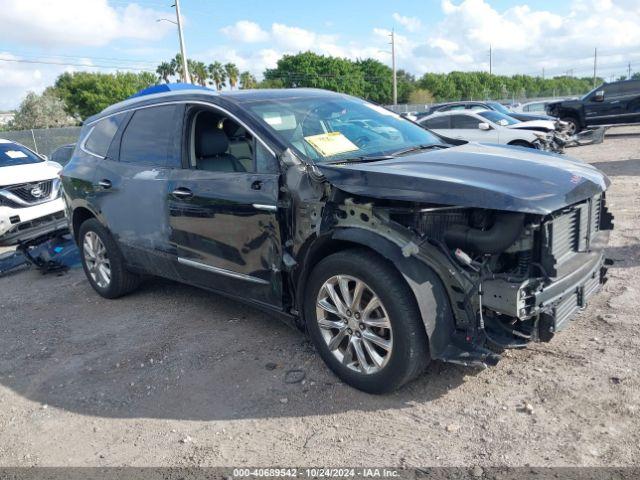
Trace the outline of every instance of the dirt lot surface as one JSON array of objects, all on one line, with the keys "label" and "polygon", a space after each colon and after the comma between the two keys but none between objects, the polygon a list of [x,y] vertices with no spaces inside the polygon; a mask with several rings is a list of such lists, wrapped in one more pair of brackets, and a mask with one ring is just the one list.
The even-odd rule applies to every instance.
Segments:
[{"label": "dirt lot surface", "polygon": [[570,154],[594,164],[609,174],[613,183],[608,197],[616,219],[609,254],[615,261],[603,292],[551,343],[534,345],[525,350],[508,352],[497,367],[480,371],[434,362],[420,379],[391,396],[371,396],[342,385],[324,366],[303,335],[258,311],[200,290],[160,280],[148,281],[139,292],[117,301],[104,300],[92,291],[79,268],[59,277],[28,271],[0,279],[0,466],[120,466],[124,465],[219,466],[406,466],[639,465],[640,451],[640,129],[612,130],[602,145],[571,149]]}]

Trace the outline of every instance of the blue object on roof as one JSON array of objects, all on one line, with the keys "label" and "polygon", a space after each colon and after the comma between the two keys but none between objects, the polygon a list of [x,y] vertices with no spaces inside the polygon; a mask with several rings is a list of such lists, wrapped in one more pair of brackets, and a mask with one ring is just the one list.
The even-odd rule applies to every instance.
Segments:
[{"label": "blue object on roof", "polygon": [[170,83],[166,84],[160,84],[149,87],[145,89],[141,90],[128,98],[133,98],[147,95],[168,92],[174,91],[189,90],[202,90],[213,91],[213,90],[203,86],[185,83]]}]

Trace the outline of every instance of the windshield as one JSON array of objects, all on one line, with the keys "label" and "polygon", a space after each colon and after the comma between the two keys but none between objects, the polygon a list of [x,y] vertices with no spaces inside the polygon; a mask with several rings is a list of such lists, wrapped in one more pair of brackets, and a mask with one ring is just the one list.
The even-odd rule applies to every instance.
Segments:
[{"label": "windshield", "polygon": [[383,108],[349,96],[328,95],[309,98],[297,98],[250,102],[246,107],[261,120],[275,135],[302,155],[317,162],[334,162],[342,160],[378,157],[429,145],[445,145],[437,136],[392,112]]},{"label": "windshield", "polygon": [[482,112],[478,112],[479,115],[483,117],[496,124],[503,126],[514,125],[520,122],[519,121],[509,116],[496,111],[484,111]]},{"label": "windshield", "polygon": [[509,115],[512,113],[508,108],[501,104],[497,102],[489,102],[488,104],[492,109],[505,115]]},{"label": "windshield", "polygon": [[0,167],[15,166],[43,162],[44,160],[28,149],[15,143],[9,142],[5,143],[0,143]]}]

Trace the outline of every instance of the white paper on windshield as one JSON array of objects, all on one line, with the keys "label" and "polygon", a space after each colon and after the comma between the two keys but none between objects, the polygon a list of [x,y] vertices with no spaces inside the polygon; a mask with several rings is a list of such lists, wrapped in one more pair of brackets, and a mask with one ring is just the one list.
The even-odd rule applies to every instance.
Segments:
[{"label": "white paper on windshield", "polygon": [[27,155],[23,152],[21,151],[9,150],[5,152],[6,155],[13,159],[23,158],[27,158]]},{"label": "white paper on windshield", "polygon": [[307,142],[315,149],[324,156],[326,157],[340,154],[359,150],[359,148],[340,132],[331,132],[322,134],[304,137]]}]

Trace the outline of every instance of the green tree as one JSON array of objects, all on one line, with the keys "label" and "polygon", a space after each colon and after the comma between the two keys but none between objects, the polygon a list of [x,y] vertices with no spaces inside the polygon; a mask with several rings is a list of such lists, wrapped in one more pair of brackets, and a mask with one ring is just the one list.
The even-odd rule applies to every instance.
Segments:
[{"label": "green tree", "polygon": [[223,66],[220,62],[216,61],[208,66],[209,77],[215,86],[216,90],[221,90],[225,86],[226,78],[226,72]]},{"label": "green tree", "polygon": [[148,72],[137,73],[127,72],[119,72],[112,74],[85,72],[76,72],[72,73],[66,72],[59,76],[54,85],[53,90],[65,103],[67,112],[72,116],[84,119],[99,112],[108,106],[123,100],[143,89],[155,84],[157,79],[155,74]]},{"label": "green tree", "polygon": [[171,67],[175,74],[178,78],[177,82],[182,82],[184,79],[184,67],[182,59],[182,56],[179,52],[170,62]]},{"label": "green tree", "polygon": [[409,94],[407,103],[414,104],[422,104],[427,105],[433,103],[435,99],[434,98],[433,94],[429,91],[425,89],[421,89],[417,88],[419,89],[415,89]]},{"label": "green tree", "polygon": [[187,60],[189,70],[192,82],[199,85],[203,86],[207,86],[208,77],[208,73],[207,66],[202,62],[189,59]]},{"label": "green tree", "polygon": [[245,71],[240,74],[239,79],[241,89],[252,89],[256,88],[258,83],[255,77],[249,71]]},{"label": "green tree", "polygon": [[174,67],[171,62],[161,62],[156,69],[156,73],[160,79],[166,83],[170,83],[170,78],[176,74]]},{"label": "green tree", "polygon": [[307,87],[325,89],[360,96],[364,95],[365,85],[364,76],[361,70],[351,60],[321,55],[311,52],[305,52],[294,55],[284,55],[277,63],[277,67],[273,69],[267,69],[264,74],[266,85],[278,81],[284,88]]},{"label": "green tree", "polygon": [[392,75],[392,69],[378,60],[367,58],[369,59],[359,60],[355,62],[356,67],[361,71],[364,79],[363,94],[363,98],[381,104],[390,104],[392,101],[392,86],[393,82]]},{"label": "green tree", "polygon": [[636,72],[631,75],[631,79],[636,80],[640,80],[640,72]]},{"label": "green tree", "polygon": [[235,88],[238,82],[239,75],[240,73],[238,67],[233,63],[226,63],[224,67],[226,75],[229,81],[229,85],[231,89]]},{"label": "green tree", "polygon": [[51,89],[47,89],[41,96],[33,92],[29,92],[17,110],[15,116],[8,126],[9,128],[19,130],[27,129],[60,127],[74,125],[78,122],[66,112],[64,102]]}]

